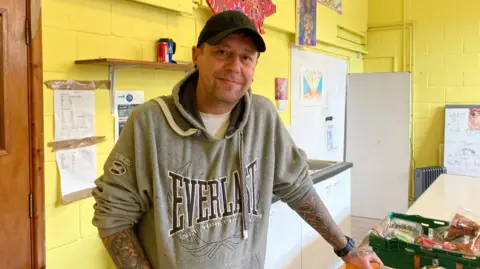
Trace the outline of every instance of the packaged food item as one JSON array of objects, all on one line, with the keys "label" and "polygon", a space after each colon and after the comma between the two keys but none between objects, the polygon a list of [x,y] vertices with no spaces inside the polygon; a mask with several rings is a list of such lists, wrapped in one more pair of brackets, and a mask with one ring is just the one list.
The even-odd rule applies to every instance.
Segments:
[{"label": "packaged food item", "polygon": [[425,246],[434,248],[438,248],[448,250],[455,250],[456,248],[456,246],[455,245],[448,242],[438,241],[428,238],[424,236],[420,236],[416,241],[415,243],[418,244]]},{"label": "packaged food item", "polygon": [[455,246],[455,247],[454,251],[475,255],[480,255],[480,241],[478,236],[472,238],[469,236],[464,236],[453,240],[448,243],[450,243]]},{"label": "packaged food item", "polygon": [[473,238],[477,237],[480,232],[480,226],[476,220],[477,219],[470,210],[466,209],[462,209],[455,214],[452,219],[450,223],[450,228],[444,240],[450,241],[460,237],[467,236]]},{"label": "packaged food item", "polygon": [[389,223],[384,233],[384,237],[388,239],[396,238],[405,242],[410,243],[414,243],[417,238],[422,235],[423,228],[421,224],[414,222],[397,218],[392,218]]}]

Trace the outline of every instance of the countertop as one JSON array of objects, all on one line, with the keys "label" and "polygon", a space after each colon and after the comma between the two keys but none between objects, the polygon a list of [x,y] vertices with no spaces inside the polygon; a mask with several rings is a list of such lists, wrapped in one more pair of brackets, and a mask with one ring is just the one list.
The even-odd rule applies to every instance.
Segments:
[{"label": "countertop", "polygon": [[[406,212],[396,212],[411,215],[417,215],[428,218],[446,221],[451,221],[454,214],[463,208],[469,209],[476,216],[480,217],[480,203],[478,202],[480,197],[480,178],[475,177],[441,174],[430,186],[409,208]],[[368,245],[368,234],[362,242],[361,245]]]},{"label": "countertop", "polygon": [[[314,160],[308,160],[308,164],[310,169],[310,176],[314,184],[328,179],[352,167],[353,167],[353,163],[347,162],[338,162],[340,163],[326,161]],[[280,200],[277,196],[273,196],[272,200],[272,204]]]},{"label": "countertop", "polygon": [[467,208],[480,217],[480,205],[479,201],[480,197],[480,178],[476,177],[462,176],[443,174],[434,181],[434,182],[411,206],[407,211],[406,214],[415,215],[420,215],[427,218],[431,218],[441,220],[450,221],[454,214],[461,208]]}]

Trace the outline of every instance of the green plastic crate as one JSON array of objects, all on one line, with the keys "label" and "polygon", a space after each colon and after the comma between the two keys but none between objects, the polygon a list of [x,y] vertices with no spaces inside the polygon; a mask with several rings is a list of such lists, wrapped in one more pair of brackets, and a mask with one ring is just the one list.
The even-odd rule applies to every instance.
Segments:
[{"label": "green plastic crate", "polygon": [[[392,239],[388,240],[370,233],[369,238],[369,244],[373,249],[385,265],[397,269],[420,269],[425,266],[437,264],[448,269],[480,269],[480,256],[467,255],[463,253],[434,248],[425,247],[418,244],[409,243],[396,239]],[[388,215],[389,219],[396,218],[407,220],[422,224],[423,228],[423,234],[428,236],[428,229],[433,227],[433,229],[444,226],[449,225],[448,221],[437,220],[426,218],[416,215],[407,215],[393,212]]]}]

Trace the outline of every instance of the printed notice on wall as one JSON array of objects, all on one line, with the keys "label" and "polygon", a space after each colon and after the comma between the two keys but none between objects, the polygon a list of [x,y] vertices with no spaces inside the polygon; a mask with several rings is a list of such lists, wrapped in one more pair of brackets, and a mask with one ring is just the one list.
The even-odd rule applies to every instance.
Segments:
[{"label": "printed notice on wall", "polygon": [[71,149],[57,151],[56,156],[61,179],[61,193],[65,203],[71,202],[78,199],[71,197],[80,195],[80,193],[85,193],[78,198],[84,198],[88,197],[91,190],[94,186],[94,181],[96,178],[96,171],[97,173],[96,164],[97,159],[96,156],[96,145],[86,147]]},{"label": "printed notice on wall", "polygon": [[55,128],[55,139],[56,141],[81,138],[94,136],[95,113],[94,104],[94,91],[86,90],[54,90]]},{"label": "printed notice on wall", "polygon": [[[54,97],[55,137],[55,141],[60,141],[93,137],[95,132],[95,113],[94,90],[73,90],[54,90]],[[89,197],[96,178],[96,145],[91,146],[81,147],[70,149],[56,149],[56,160],[60,175],[62,200],[64,204],[70,203],[77,200]]]},{"label": "printed notice on wall", "polygon": [[128,118],[131,114],[134,107],[144,103],[144,91],[116,91],[115,96],[115,144],[119,137]]}]

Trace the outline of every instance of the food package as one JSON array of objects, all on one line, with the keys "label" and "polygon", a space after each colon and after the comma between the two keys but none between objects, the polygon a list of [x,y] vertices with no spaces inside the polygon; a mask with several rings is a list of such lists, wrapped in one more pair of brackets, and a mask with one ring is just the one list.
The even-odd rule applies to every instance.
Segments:
[{"label": "food package", "polygon": [[422,235],[414,242],[420,245],[434,248],[438,248],[446,250],[452,250],[452,251],[456,249],[456,246],[453,244],[449,242],[443,242],[443,240],[438,240],[432,239]]},{"label": "food package", "polygon": [[476,217],[472,213],[467,210],[463,210],[456,213],[453,217],[450,223],[450,228],[445,238],[448,241],[453,240],[460,237],[467,236],[473,238],[477,237],[480,231],[480,226],[476,220]]},{"label": "food package", "polygon": [[390,239],[394,238],[410,243],[414,243],[416,240],[422,234],[423,226],[419,223],[397,218],[392,218],[389,224],[383,233],[385,238]]}]

